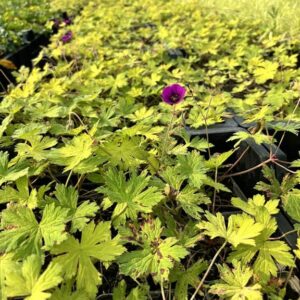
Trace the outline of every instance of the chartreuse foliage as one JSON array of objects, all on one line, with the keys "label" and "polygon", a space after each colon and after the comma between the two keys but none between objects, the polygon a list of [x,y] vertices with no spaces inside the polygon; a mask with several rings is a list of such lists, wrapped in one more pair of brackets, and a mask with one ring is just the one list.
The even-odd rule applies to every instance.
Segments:
[{"label": "chartreuse foliage", "polygon": [[300,223],[300,207],[299,203],[300,197],[300,191],[297,189],[293,189],[286,193],[283,198],[284,204],[284,208],[288,215],[292,217],[296,222]]},{"label": "chartreuse foliage", "polygon": [[126,222],[126,217],[134,221],[137,217],[139,212],[143,212],[148,213],[152,212],[152,208],[162,200],[163,196],[155,186],[150,187],[148,186],[150,178],[145,172],[138,175],[133,173],[126,182],[125,174],[115,169],[110,169],[106,174],[104,178],[105,179],[105,183],[104,187],[97,189],[100,192],[107,196],[103,203],[105,210],[115,202],[117,203],[112,214],[112,220],[117,224]]},{"label": "chartreuse foliage", "polygon": [[[282,241],[273,241],[269,240],[270,236],[276,231],[277,227],[275,218],[271,216],[278,213],[278,200],[271,200],[267,203],[262,195],[257,195],[247,203],[237,198],[232,198],[232,204],[237,207],[243,210],[246,214],[236,215],[229,216],[227,227],[224,218],[219,212],[216,216],[206,212],[206,217],[208,221],[203,221],[197,226],[202,229],[204,234],[211,236],[212,238],[219,237],[223,238],[226,242],[232,245],[232,251],[229,255],[228,260],[233,263],[235,260],[239,261],[238,268],[241,268],[240,262],[245,265],[254,260],[253,271],[248,269],[249,276],[245,276],[245,281],[240,278],[242,281],[237,284],[238,286],[243,287],[247,284],[254,270],[255,275],[259,277],[261,283],[268,282],[271,276],[276,276],[278,269],[277,263],[284,266],[294,266],[294,261],[289,247]],[[220,286],[217,283],[215,293],[229,297],[246,297],[250,299],[251,291],[248,296],[245,289],[245,296],[239,295],[242,291],[237,291],[233,294],[233,287],[218,291]],[[222,267],[220,273],[226,276],[223,281],[233,280],[232,275],[227,275],[228,271],[228,266]],[[257,291],[252,296],[258,297],[261,293]],[[255,289],[260,287],[258,284]],[[237,270],[234,272],[242,272]],[[245,283],[241,286],[241,282]]]},{"label": "chartreuse foliage", "polygon": [[93,259],[101,260],[106,265],[114,260],[118,256],[124,252],[125,248],[119,244],[119,239],[117,238],[111,239],[110,226],[110,222],[101,222],[96,225],[91,221],[82,231],[82,236],[80,242],[72,236],[69,236],[67,240],[52,248],[51,253],[56,256],[54,259],[54,263],[62,266],[64,275],[66,279],[76,278],[76,288],[84,290],[91,296],[95,295],[97,291],[97,287],[101,282],[101,278],[99,273],[93,263]]},{"label": "chartreuse foliage", "polygon": [[249,267],[241,265],[241,262],[233,262],[234,269],[230,269],[227,265],[221,266],[220,264],[218,267],[220,274],[221,279],[220,283],[215,284],[211,286],[210,292],[218,295],[227,299],[233,299],[262,300],[263,298],[261,291],[261,286],[257,283],[253,285],[248,285],[249,281],[253,275],[253,271]]},{"label": "chartreuse foliage", "polygon": [[5,276],[6,283],[5,292],[8,297],[24,297],[29,300],[48,299],[52,294],[46,291],[55,287],[63,280],[61,276],[62,272],[62,267],[59,265],[52,262],[48,266],[46,270],[41,273],[42,262],[39,256],[35,255],[31,255],[26,258],[22,264],[16,262],[15,265],[7,270]]},{"label": "chartreuse foliage", "polygon": [[[294,268],[299,249],[293,252],[277,233],[278,225],[275,217],[281,206],[295,221],[299,223],[299,170],[279,181],[273,169],[265,166],[262,173],[267,180],[256,185],[259,194],[245,202],[234,196],[234,186],[228,179],[234,172],[230,167],[237,161],[240,144],[251,137],[255,144],[269,144],[275,141],[265,130],[297,132],[299,117],[296,103],[300,92],[297,56],[300,41],[276,33],[266,34],[265,27],[258,21],[228,17],[200,6],[199,1],[128,0],[52,1],[53,10],[67,9],[74,13],[78,4],[84,8],[68,28],[74,36],[67,44],[60,41],[67,28],[62,27],[49,46],[43,49],[35,60],[33,70],[23,67],[16,73],[16,86],[11,86],[0,104],[0,185],[1,220],[0,243],[1,295],[3,299],[13,299],[90,300],[99,296],[135,300],[168,297],[181,300],[190,299],[196,289],[201,299],[208,293],[224,299],[277,299],[285,297],[285,289],[273,283],[277,280],[287,282],[281,276]],[[196,128],[220,122],[231,117],[232,108],[249,123],[254,123],[250,132],[238,132],[224,145],[213,145],[209,139],[190,136],[185,126]],[[175,107],[161,102],[160,95],[164,86],[178,81],[188,89],[186,99]],[[224,208],[234,206],[234,214],[223,214]],[[291,163],[291,168],[299,168],[299,159]]]},{"label": "chartreuse foliage", "polygon": [[201,0],[200,3],[205,5],[211,10],[216,10],[224,12],[233,11],[242,18],[246,18],[260,20],[264,23],[267,31],[274,32],[283,32],[289,35],[293,35],[297,34],[298,27],[299,23],[298,14],[300,8],[298,1],[286,0],[287,1],[281,0],[273,0],[269,1],[265,0],[252,0],[248,1],[244,0],[239,1],[229,0],[213,0],[208,3],[203,0]]},{"label": "chartreuse foliage", "polygon": [[170,275],[170,280],[176,282],[175,295],[176,299],[188,299],[188,290],[189,286],[196,288],[198,283],[198,279],[201,274],[202,273],[207,269],[208,265],[209,264],[205,261],[199,260],[190,267],[189,268],[185,270],[183,266],[178,266]]},{"label": "chartreuse foliage", "polygon": [[[241,244],[251,245],[255,245],[254,237],[259,235],[263,228],[262,224],[255,223],[254,219],[246,215],[234,215],[229,217],[227,228],[226,226],[224,218],[220,212],[215,216],[208,212],[206,213],[206,217],[208,221],[203,221],[198,225],[199,229],[203,229],[205,231],[203,233],[210,236],[212,238],[221,237],[225,239],[228,243],[232,244],[235,248]],[[251,228],[251,230],[248,229]]]},{"label": "chartreuse foliage", "polygon": [[39,223],[33,212],[29,207],[17,205],[13,205],[6,209],[2,213],[2,221],[1,228],[4,229],[0,234],[1,247],[1,251],[5,251],[9,252],[15,249],[15,254],[22,257],[32,254],[41,254],[43,248],[48,249],[57,243],[59,243],[66,239],[67,234],[63,232],[65,227],[65,223],[68,222],[67,216],[68,214],[68,210],[61,207],[55,207],[54,203],[45,206],[42,214],[42,218]]},{"label": "chartreuse foliage", "polygon": [[54,16],[54,13],[50,12],[50,8],[49,1],[37,0],[30,1],[26,0],[21,2],[14,0],[6,2],[0,2],[0,8],[1,12],[0,25],[1,30],[0,33],[0,58],[3,54],[15,51],[19,47],[27,40],[23,37],[26,31],[33,30],[36,32],[41,33],[46,31],[45,24],[50,18]]},{"label": "chartreuse foliage", "polygon": [[24,163],[20,163],[12,164],[9,160],[9,156],[8,152],[5,152],[1,151],[0,154],[0,183],[1,185],[6,182],[10,181],[14,181],[28,174],[28,168]]},{"label": "chartreuse foliage", "polygon": [[121,272],[134,278],[151,274],[154,280],[157,282],[168,280],[169,274],[175,263],[178,262],[188,254],[188,252],[182,245],[177,245],[178,241],[175,237],[170,237],[163,239],[161,238],[162,230],[160,219],[151,220],[153,219],[149,219],[141,226],[139,234],[132,231],[132,235],[127,238],[129,241],[142,247],[142,249],[129,252],[122,255],[119,259],[120,270]]},{"label": "chartreuse foliage", "polygon": [[56,189],[54,194],[59,203],[58,206],[69,209],[68,216],[71,220],[71,227],[70,231],[75,232],[78,230],[82,231],[82,230],[91,217],[95,217],[96,213],[99,209],[96,203],[87,201],[83,201],[79,206],[78,203],[78,192],[75,188],[71,186],[67,187],[62,184],[56,186]]},{"label": "chartreuse foliage", "polygon": [[90,136],[86,134],[82,134],[74,137],[71,141],[64,146],[57,149],[53,149],[48,153],[48,157],[49,161],[53,163],[61,166],[65,166],[64,172],[76,169],[84,160],[89,158],[92,154],[92,147],[93,141]]},{"label": "chartreuse foliage", "polygon": [[[5,54],[14,52],[20,48],[23,45],[31,42],[32,37],[26,35],[31,31],[31,36],[33,33],[35,38],[39,34],[49,34],[52,22],[48,22],[55,18],[59,18],[62,12],[77,13],[87,2],[87,0],[75,1],[60,1],[52,0],[48,1],[42,0],[24,0],[21,2],[18,0],[9,0],[11,1],[1,2],[0,5],[1,14],[0,21],[0,58]],[[4,59],[0,59],[0,65],[6,68],[13,69],[16,67],[8,60]]]},{"label": "chartreuse foliage", "polygon": [[291,255],[289,247],[282,241],[270,241],[269,239],[272,234],[276,231],[277,227],[275,219],[271,216],[278,212],[277,206],[279,201],[275,200],[271,200],[266,203],[264,197],[260,195],[256,195],[246,206],[245,203],[238,199],[233,199],[232,203],[254,217],[256,221],[265,226],[260,235],[255,238],[255,243],[248,247],[241,245],[235,248],[233,252],[229,255],[229,260],[238,259],[245,263],[250,262],[255,257],[253,268],[263,281],[268,280],[271,275],[276,276],[277,272],[277,267],[276,262],[282,265],[289,266],[293,266],[294,264],[293,256]]}]

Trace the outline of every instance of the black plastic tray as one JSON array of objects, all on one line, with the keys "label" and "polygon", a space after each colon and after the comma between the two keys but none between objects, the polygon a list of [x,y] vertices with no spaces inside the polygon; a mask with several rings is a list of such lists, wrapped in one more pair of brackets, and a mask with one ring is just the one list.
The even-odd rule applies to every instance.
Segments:
[{"label": "black plastic tray", "polygon": [[[231,163],[234,163],[249,146],[249,149],[237,165],[231,172],[234,173],[240,172],[251,168],[268,159],[270,155],[270,146],[260,145],[256,144],[253,139],[248,139],[240,144],[239,150],[234,153],[231,158]],[[220,126],[212,126],[208,129],[203,128],[196,130],[192,130],[187,127],[187,132],[192,136],[199,136],[205,138],[208,134],[209,141],[215,145],[215,152],[223,152],[232,149],[233,143],[231,142],[226,142],[229,137],[234,133],[240,131],[246,131],[246,129],[236,126]],[[245,201],[257,193],[254,189],[255,184],[264,179],[260,168],[259,168],[241,175],[232,177],[231,179],[233,187],[233,193]],[[278,224],[278,230],[280,235],[293,230],[292,223],[284,213],[282,210],[276,216]],[[297,237],[296,233],[286,235],[285,239],[291,248],[296,248]],[[285,171],[281,168],[272,164],[268,165],[273,168],[278,179],[282,178],[285,174]],[[280,160],[286,160],[286,154],[279,149],[278,148],[276,155]],[[271,145],[272,153],[276,149],[275,145]]]},{"label": "black plastic tray", "polygon": [[[49,42],[49,35],[40,35],[35,38],[29,43],[25,45],[15,52],[7,55],[3,58],[15,63],[14,64],[18,70],[21,66],[32,67],[32,59],[37,56],[40,51],[42,46],[46,46]],[[10,82],[15,82],[14,76],[12,74],[13,70],[10,70],[0,66],[1,71],[0,74],[0,93],[5,92],[5,88],[9,85]],[[3,72],[5,75],[4,77]]]},{"label": "black plastic tray", "polygon": [[[281,152],[281,154],[284,153],[286,160],[290,162],[292,161],[300,158],[300,131],[299,134],[294,134],[290,132],[278,132],[275,136],[278,142],[281,140],[282,135],[285,135],[284,136],[280,145],[280,150],[277,150],[277,153]],[[256,126],[256,123],[244,123],[244,118],[237,116],[232,110],[230,111],[233,115],[233,119],[238,125],[238,126],[247,130],[251,128]],[[270,134],[274,134],[274,129],[270,127],[268,130]],[[274,125],[279,122],[270,122]],[[272,149],[276,149],[276,146],[275,148]]]}]

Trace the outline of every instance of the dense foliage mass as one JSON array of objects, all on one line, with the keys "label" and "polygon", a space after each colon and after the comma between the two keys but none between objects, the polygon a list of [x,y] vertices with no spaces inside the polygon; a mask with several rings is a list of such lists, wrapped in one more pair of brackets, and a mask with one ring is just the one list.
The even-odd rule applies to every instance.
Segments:
[{"label": "dense foliage mass", "polygon": [[33,0],[26,0],[22,1],[16,0],[11,0],[7,1],[1,1],[0,4],[0,55],[6,53],[14,51],[21,45],[26,41],[26,34],[29,30],[33,30],[35,32],[43,32],[46,30],[45,25],[47,21],[51,18],[53,14],[50,11],[49,1]]},{"label": "dense foliage mass", "polygon": [[[262,171],[267,181],[257,183],[254,195],[245,202],[235,192],[230,178],[236,175],[231,167],[243,141],[250,139],[258,144],[273,145],[278,132],[297,132],[300,114],[298,109],[300,89],[298,63],[299,40],[267,33],[259,22],[227,17],[199,8],[199,1],[127,0],[94,0],[87,3],[68,28],[63,27],[52,38],[52,42],[34,61],[34,69],[22,67],[16,75],[17,84],[10,87],[0,106],[1,122],[0,129],[0,200],[1,206],[0,259],[1,299],[96,299],[97,295],[118,299],[209,299],[262,299],[265,294],[271,299],[283,299],[300,250],[293,251],[279,234],[276,216],[280,209],[286,211],[295,221],[300,223],[299,158],[286,168],[288,172],[281,183],[274,174],[273,164],[281,165],[272,154]],[[207,127],[231,118],[234,111],[253,126],[250,131],[238,131],[224,149],[203,137],[192,137],[185,128]],[[166,86],[177,82],[186,87],[186,95],[182,91],[175,105],[161,99],[162,91]],[[68,1],[72,10],[74,2]]]},{"label": "dense foliage mass", "polygon": [[30,42],[30,40],[39,34],[43,34],[51,32],[51,29],[49,21],[54,20],[59,20],[64,12],[68,12],[71,14],[75,13],[89,0],[73,1],[66,1],[62,0],[58,1],[54,0],[10,0],[6,1],[0,1],[0,57],[5,54],[7,54],[15,51],[23,45]]},{"label": "dense foliage mass", "polygon": [[242,0],[238,1],[232,0],[212,0],[208,1],[204,0],[199,0],[201,7],[204,7],[209,10],[214,10],[229,16],[235,15],[243,19],[250,19],[255,20],[259,19],[267,32],[283,33],[291,37],[299,36],[299,30],[300,20],[299,16],[300,8],[300,0]]}]

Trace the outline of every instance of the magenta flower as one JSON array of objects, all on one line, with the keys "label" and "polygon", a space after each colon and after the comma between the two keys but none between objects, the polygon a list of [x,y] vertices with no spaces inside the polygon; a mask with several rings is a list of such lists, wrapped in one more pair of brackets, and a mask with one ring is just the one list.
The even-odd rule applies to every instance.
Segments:
[{"label": "magenta flower", "polygon": [[63,35],[60,40],[64,43],[64,44],[70,42],[73,36],[73,35],[71,31],[69,31]]},{"label": "magenta flower", "polygon": [[179,103],[183,101],[184,98],[186,93],[186,89],[182,86],[178,84],[173,84],[164,88],[161,96],[164,102],[165,102],[170,105],[174,105]]},{"label": "magenta flower", "polygon": [[67,25],[68,25],[72,24],[72,20],[70,18],[66,18],[62,21]]},{"label": "magenta flower", "polygon": [[52,18],[53,23],[53,27],[54,26],[57,28],[59,28],[61,21],[59,19],[55,18],[53,20]]}]

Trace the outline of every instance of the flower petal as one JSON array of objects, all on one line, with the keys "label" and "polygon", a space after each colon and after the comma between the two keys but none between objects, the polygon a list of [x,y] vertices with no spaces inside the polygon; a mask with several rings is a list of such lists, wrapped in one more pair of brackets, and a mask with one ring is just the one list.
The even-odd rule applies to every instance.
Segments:
[{"label": "flower petal", "polygon": [[68,32],[64,34],[61,38],[61,40],[63,43],[67,43],[68,42],[72,39],[73,35],[71,31],[68,31]]},{"label": "flower petal", "polygon": [[168,103],[170,102],[168,101],[172,101],[170,99],[173,93],[173,91],[172,86],[168,86],[165,88],[164,89],[161,96],[164,101]]},{"label": "flower petal", "polygon": [[182,86],[178,84],[173,84],[173,86],[172,87],[175,92],[175,93],[179,95],[180,100],[184,100],[183,99],[186,93],[186,89]]},{"label": "flower petal", "polygon": [[164,102],[165,102],[171,105],[174,105],[180,102],[182,102],[186,93],[186,89],[182,86],[176,83],[177,84],[173,84],[166,87],[164,89],[161,96]]}]

